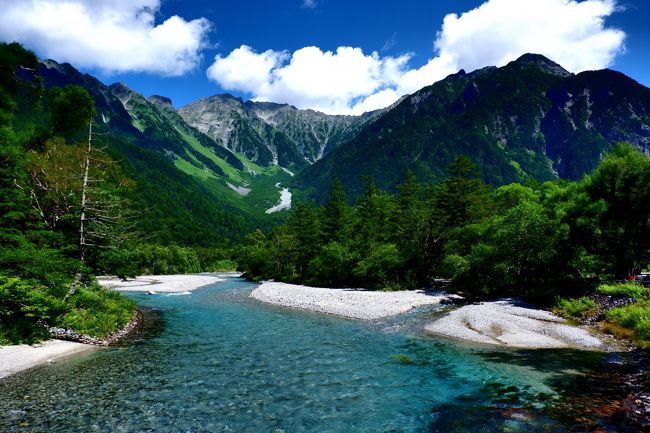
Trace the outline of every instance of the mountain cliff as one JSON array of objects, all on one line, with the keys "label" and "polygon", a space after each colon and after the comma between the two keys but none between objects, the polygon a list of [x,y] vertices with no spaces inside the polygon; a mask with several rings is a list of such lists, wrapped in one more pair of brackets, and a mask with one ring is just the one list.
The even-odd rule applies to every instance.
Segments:
[{"label": "mountain cliff", "polygon": [[358,116],[333,116],[310,110],[300,110],[290,105],[265,102],[244,101],[231,95],[225,94],[202,99],[179,109],[179,113],[187,123],[234,152],[240,153],[259,164],[265,166],[275,164],[290,170],[297,171],[313,163],[355,136],[363,126],[378,118],[385,110],[381,110]]},{"label": "mountain cliff", "polygon": [[608,149],[616,142],[628,141],[647,153],[650,148],[650,90],[622,74],[609,70],[585,72],[575,75],[543,56],[527,54],[501,68],[489,67],[468,74],[462,70],[408,97],[373,123],[363,128],[355,138],[303,171],[294,181],[294,187],[311,191],[312,196],[321,199],[334,178],[339,178],[353,197],[361,193],[363,176],[373,176],[380,187],[391,190],[403,179],[407,170],[412,170],[420,181],[435,182],[444,179],[447,167],[459,154],[467,155],[476,163],[485,181],[497,185],[534,179],[541,181],[557,178],[576,179],[593,169]]}]

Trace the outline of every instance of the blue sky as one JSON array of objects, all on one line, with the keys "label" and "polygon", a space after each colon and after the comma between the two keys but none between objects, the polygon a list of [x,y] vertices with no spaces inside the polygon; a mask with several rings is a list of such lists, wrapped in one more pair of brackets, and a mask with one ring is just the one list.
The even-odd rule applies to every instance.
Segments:
[{"label": "blue sky", "polygon": [[526,52],[541,52],[573,72],[610,66],[650,86],[650,25],[650,6],[646,0],[399,0],[278,0],[274,1],[228,0],[102,0],[0,0],[0,41],[18,40],[41,56],[69,62],[81,70],[96,76],[108,84],[119,80],[145,95],[158,94],[170,97],[177,108],[205,96],[227,92],[249,99],[271,100],[332,113],[357,113],[387,105],[405,93],[410,93],[462,68],[469,70],[493,64],[502,65]]}]

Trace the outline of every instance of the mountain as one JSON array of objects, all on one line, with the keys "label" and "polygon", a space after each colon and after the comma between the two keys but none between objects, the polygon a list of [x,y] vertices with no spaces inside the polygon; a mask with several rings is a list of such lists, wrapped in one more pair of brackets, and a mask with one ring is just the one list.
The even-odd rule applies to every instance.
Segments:
[{"label": "mountain", "polygon": [[359,116],[328,115],[311,110],[300,110],[291,105],[265,102],[244,101],[231,95],[225,94],[202,99],[181,108],[178,112],[186,122],[234,152],[241,154],[263,166],[277,165],[292,171],[298,171],[313,163],[355,136],[363,126],[378,118],[385,110],[379,110]]},{"label": "mountain", "polygon": [[60,64],[51,60],[41,61],[39,73],[46,88],[74,84],[84,87],[94,99],[96,110],[96,129],[99,133],[96,139],[98,145],[106,147],[107,152],[120,163],[122,169],[137,185],[130,199],[141,212],[140,227],[154,239],[163,243],[174,242],[199,245],[216,244],[227,244],[238,239],[249,230],[262,223],[236,201],[241,196],[228,185],[228,181],[243,182],[241,174],[246,170],[245,164],[235,155],[185,123],[171,106],[171,101],[162,97],[145,98],[122,84],[105,85],[90,75],[81,73],[69,64]]},{"label": "mountain", "polygon": [[294,178],[293,187],[310,191],[313,197],[322,200],[334,178],[338,177],[353,197],[362,193],[362,176],[373,176],[380,187],[393,191],[408,170],[412,170],[421,182],[436,182],[445,178],[447,166],[460,154],[467,155],[476,163],[485,181],[497,185],[534,179],[542,181],[558,178],[577,179],[594,168],[608,149],[616,142],[628,141],[647,153],[650,149],[650,90],[623,74],[609,70],[585,72],[575,75],[541,55],[527,54],[501,68],[487,67],[468,74],[462,70],[405,98],[398,105],[364,128],[344,146],[333,151]]}]

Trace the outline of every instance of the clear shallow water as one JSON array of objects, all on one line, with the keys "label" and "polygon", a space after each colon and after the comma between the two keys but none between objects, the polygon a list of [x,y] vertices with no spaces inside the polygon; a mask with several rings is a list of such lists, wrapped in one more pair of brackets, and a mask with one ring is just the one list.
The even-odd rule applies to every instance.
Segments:
[{"label": "clear shallow water", "polygon": [[585,373],[597,375],[604,355],[566,351],[497,351],[421,336],[416,323],[431,312],[419,311],[397,319],[366,323],[264,305],[246,298],[253,285],[237,278],[184,296],[130,294],[143,306],[157,310],[149,327],[126,346],[93,352],[0,381],[0,432],[312,432],[327,433],[404,432],[538,432],[585,431],[585,425],[573,425],[573,417],[561,403],[575,390],[584,395]]}]

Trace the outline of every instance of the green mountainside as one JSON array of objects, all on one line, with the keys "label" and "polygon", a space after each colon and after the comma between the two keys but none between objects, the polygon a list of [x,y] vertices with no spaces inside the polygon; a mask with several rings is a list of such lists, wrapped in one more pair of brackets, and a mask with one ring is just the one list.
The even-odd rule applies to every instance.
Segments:
[{"label": "green mountainside", "polygon": [[223,173],[239,173],[243,164],[236,156],[186,125],[179,117],[162,105],[151,102],[121,85],[106,86],[90,75],[82,74],[68,64],[46,61],[41,63],[39,73],[47,88],[72,84],[82,86],[95,101],[97,140],[120,165],[123,170],[136,184],[130,198],[139,210],[138,226],[155,242],[177,242],[190,245],[227,244],[257,225],[248,214],[232,204],[239,195],[225,185],[219,190],[207,181],[210,177],[224,179]]},{"label": "green mountainside", "polygon": [[441,182],[446,176],[446,168],[458,155],[467,155],[478,167],[484,180],[495,186],[532,179],[542,181],[560,178],[575,180],[595,168],[605,152],[617,142],[626,141],[647,153],[650,147],[650,90],[622,74],[608,70],[571,74],[543,56],[527,54],[501,68],[489,67],[468,74],[462,71],[406,97],[401,103],[364,129],[346,145],[335,150],[297,176],[292,187],[308,191],[312,197],[322,201],[334,178],[339,178],[352,198],[361,195],[364,176],[373,176],[380,188],[392,191],[409,169],[423,182]]}]

